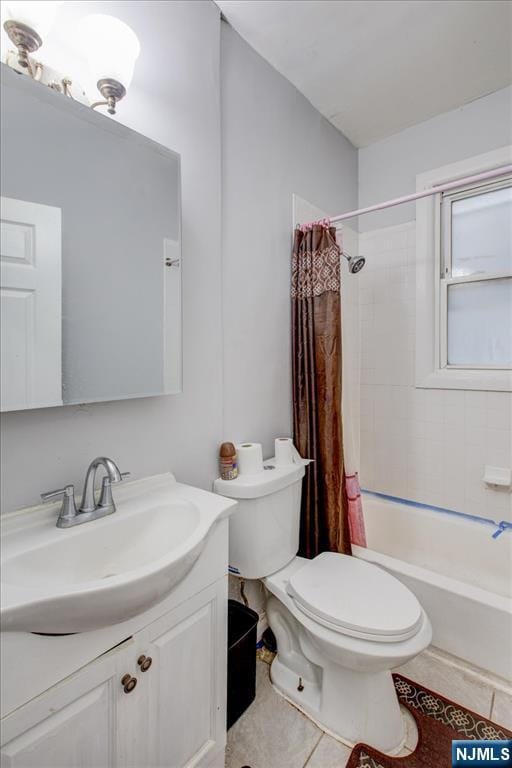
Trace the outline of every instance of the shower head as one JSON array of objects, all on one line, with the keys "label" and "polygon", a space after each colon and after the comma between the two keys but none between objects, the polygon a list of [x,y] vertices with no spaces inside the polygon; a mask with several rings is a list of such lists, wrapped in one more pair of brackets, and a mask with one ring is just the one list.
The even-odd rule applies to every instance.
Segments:
[{"label": "shower head", "polygon": [[356,257],[352,257],[346,253],[343,253],[343,256],[347,259],[349,270],[352,274],[356,274],[361,271],[365,264],[365,257],[361,256]]}]

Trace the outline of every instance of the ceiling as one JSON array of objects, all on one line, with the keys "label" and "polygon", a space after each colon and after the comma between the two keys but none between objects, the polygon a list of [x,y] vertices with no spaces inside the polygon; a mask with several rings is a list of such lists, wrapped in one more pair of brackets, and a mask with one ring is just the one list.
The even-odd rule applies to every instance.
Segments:
[{"label": "ceiling", "polygon": [[311,103],[359,148],[443,112],[453,109],[512,83],[512,3],[507,0],[216,0],[226,19],[253,48],[301,91]]}]

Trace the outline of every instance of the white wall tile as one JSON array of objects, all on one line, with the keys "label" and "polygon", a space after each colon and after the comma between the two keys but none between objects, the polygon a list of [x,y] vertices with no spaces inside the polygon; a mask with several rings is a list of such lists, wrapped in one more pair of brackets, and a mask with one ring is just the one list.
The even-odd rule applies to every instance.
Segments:
[{"label": "white wall tile", "polygon": [[[468,405],[468,401],[466,400],[464,419],[465,423],[469,429],[479,429],[487,426],[487,413],[486,408],[476,407],[472,405]],[[483,393],[467,392],[466,395],[471,394],[487,394]]]},{"label": "white wall tile", "polygon": [[[488,428],[493,429],[503,429],[510,424],[511,416],[510,407],[508,401],[504,401],[500,403],[499,407],[488,407],[486,411],[486,423]],[[501,393],[491,393],[494,394],[503,394]]]},{"label": "white wall tile", "polygon": [[509,490],[495,490],[486,488],[484,491],[484,506],[486,515],[499,522],[505,520],[512,523],[512,498]]},{"label": "white wall tile", "polygon": [[504,392],[486,392],[486,407],[491,410],[501,410],[504,415],[506,414],[510,420],[512,413],[512,394]]},{"label": "white wall tile", "polygon": [[413,421],[424,421],[424,416],[426,409],[426,403],[427,389],[411,388],[410,393],[410,407],[411,411],[410,416]]},{"label": "white wall tile", "polygon": [[502,429],[488,429],[486,436],[486,463],[499,466],[510,467],[512,463],[511,452],[512,454],[511,434],[510,430]]},{"label": "white wall tile", "polygon": [[[488,397],[488,393],[484,391],[469,391],[469,390],[464,393],[465,404],[467,413],[471,410],[485,410],[487,407]],[[456,391],[452,391],[448,393],[458,400],[460,397],[460,392]]]},{"label": "white wall tile", "polygon": [[479,487],[471,489],[466,486],[465,505],[464,511],[469,514],[480,516],[486,516],[486,509],[485,507],[487,499],[485,489]]},{"label": "white wall tile", "polygon": [[416,389],[414,383],[415,335],[415,224],[411,222],[404,225],[360,234],[360,252],[367,256],[367,264],[361,275],[360,289],[363,300],[360,310],[361,346],[361,478],[366,488],[460,511],[465,511],[498,519],[512,519],[512,497],[486,488],[483,479],[485,465],[509,466],[512,462],[512,394],[497,392]]},{"label": "white wall tile", "polygon": [[465,393],[458,391],[441,391],[443,396],[443,419],[446,423],[463,425],[465,422],[466,413],[465,400]]},{"label": "white wall tile", "polygon": [[464,438],[466,446],[485,446],[488,438],[488,430],[484,427],[474,427],[465,421],[464,430]]},{"label": "white wall tile", "polygon": [[442,423],[444,419],[444,398],[445,392],[442,390],[433,389],[429,390],[425,390],[425,409],[424,420],[431,422]]}]

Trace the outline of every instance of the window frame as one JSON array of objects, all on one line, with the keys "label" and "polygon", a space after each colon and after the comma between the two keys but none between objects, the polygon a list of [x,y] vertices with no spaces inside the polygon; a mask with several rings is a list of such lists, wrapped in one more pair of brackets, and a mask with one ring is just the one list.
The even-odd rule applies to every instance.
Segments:
[{"label": "window frame", "polygon": [[436,214],[439,218],[439,236],[436,242],[436,271],[439,276],[438,297],[438,310],[436,314],[438,319],[438,327],[437,331],[438,347],[436,357],[439,361],[440,369],[460,370],[512,370],[512,366],[495,365],[453,364],[448,363],[448,290],[450,286],[455,285],[503,279],[512,278],[512,271],[456,276],[452,276],[452,206],[454,202],[501,189],[512,188],[512,176],[508,176],[500,180],[470,185],[455,191],[438,194],[438,206]]},{"label": "window frame", "polygon": [[[443,226],[447,211],[455,200],[473,196],[479,191],[489,191],[510,185],[512,178],[506,177],[485,183],[475,184],[453,191],[434,195],[416,201],[416,388],[468,389],[512,392],[512,369],[500,366],[450,365],[447,359],[447,301],[449,285],[509,277],[510,273],[494,273],[487,275],[451,276],[451,215],[448,219],[449,226]],[[512,145],[422,174],[417,176],[417,191],[490,170],[512,162]],[[446,277],[446,265],[450,276]]]}]

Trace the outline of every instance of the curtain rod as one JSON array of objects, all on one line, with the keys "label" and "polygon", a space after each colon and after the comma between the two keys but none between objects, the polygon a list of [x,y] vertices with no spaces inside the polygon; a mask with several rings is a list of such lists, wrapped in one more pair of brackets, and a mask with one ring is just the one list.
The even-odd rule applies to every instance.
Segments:
[{"label": "curtain rod", "polygon": [[387,201],[332,217],[329,219],[331,223],[337,222],[375,211],[386,209],[401,204],[437,194],[446,191],[459,188],[474,183],[494,178],[512,173],[512,163],[495,169],[442,184],[434,186],[425,190],[404,196],[392,199]]}]

